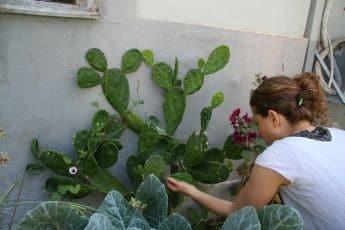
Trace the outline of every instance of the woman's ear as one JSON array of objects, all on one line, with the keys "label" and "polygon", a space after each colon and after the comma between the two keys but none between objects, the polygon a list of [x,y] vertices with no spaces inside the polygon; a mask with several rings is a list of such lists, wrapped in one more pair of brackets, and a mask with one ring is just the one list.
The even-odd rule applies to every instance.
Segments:
[{"label": "woman's ear", "polygon": [[273,127],[278,127],[280,125],[281,121],[280,122],[280,117],[279,113],[275,112],[277,111],[272,110],[268,110],[268,117],[272,123],[273,125]]}]

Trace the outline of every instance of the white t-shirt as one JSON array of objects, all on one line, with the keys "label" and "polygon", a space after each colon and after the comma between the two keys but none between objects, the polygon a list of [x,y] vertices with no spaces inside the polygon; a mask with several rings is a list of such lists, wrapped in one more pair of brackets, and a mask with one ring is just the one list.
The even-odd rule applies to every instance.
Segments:
[{"label": "white t-shirt", "polygon": [[322,141],[311,139],[304,137],[287,137],[276,141],[258,156],[255,163],[264,167],[274,170],[283,176],[291,182],[289,186],[280,186],[280,193],[284,203],[298,210],[302,217],[304,224],[304,229],[320,229],[324,230],[331,229],[345,229],[345,131],[333,128],[328,128],[332,137],[332,141]]}]

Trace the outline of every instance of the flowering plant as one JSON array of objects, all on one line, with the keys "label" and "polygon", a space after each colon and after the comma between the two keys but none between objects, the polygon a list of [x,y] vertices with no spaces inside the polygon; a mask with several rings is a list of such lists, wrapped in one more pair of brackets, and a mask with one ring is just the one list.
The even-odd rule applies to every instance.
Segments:
[{"label": "flowering plant", "polygon": [[258,154],[260,154],[266,147],[266,145],[262,138],[260,138],[257,132],[257,128],[253,120],[248,114],[247,112],[242,116],[240,108],[236,108],[231,114],[229,118],[230,123],[234,130],[234,132],[226,139],[224,147],[224,151],[228,159],[236,160],[243,159],[243,163],[237,168],[237,172],[242,178],[244,183],[249,175],[249,172]]}]

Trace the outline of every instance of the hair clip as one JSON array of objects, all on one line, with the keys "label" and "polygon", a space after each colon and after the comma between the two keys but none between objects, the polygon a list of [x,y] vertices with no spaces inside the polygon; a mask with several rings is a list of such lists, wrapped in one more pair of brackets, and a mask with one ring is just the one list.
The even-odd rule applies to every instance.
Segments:
[{"label": "hair clip", "polygon": [[302,98],[298,98],[298,100],[297,105],[300,106],[303,104],[304,99],[301,97]]}]

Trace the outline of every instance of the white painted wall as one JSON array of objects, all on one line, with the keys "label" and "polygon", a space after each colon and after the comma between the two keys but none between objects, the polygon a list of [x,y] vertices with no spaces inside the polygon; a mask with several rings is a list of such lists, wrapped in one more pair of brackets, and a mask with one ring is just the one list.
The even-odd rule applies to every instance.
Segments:
[{"label": "white painted wall", "polygon": [[237,30],[246,31],[291,37],[303,37],[307,19],[310,4],[310,0],[217,0],[173,0],[137,0],[137,16],[144,19],[149,19],[166,21],[183,23],[197,25],[204,25],[214,27]]},{"label": "white painted wall", "polygon": [[345,37],[345,0],[334,0],[332,5],[330,17],[328,23],[328,30],[332,39],[336,39],[341,37]]}]

